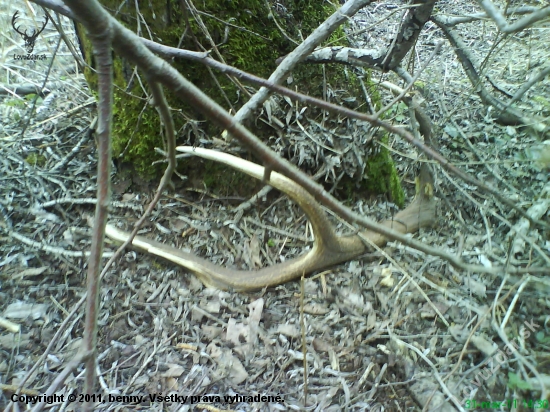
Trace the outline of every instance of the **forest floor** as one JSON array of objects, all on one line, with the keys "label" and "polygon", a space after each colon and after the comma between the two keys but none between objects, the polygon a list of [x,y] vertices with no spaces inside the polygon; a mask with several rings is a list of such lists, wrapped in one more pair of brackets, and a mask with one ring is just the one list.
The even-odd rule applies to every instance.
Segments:
[{"label": "forest floor", "polygon": [[[99,410],[422,411],[455,410],[447,394],[452,393],[464,410],[472,408],[472,402],[508,402],[499,409],[534,410],[543,386],[550,387],[550,281],[547,276],[467,273],[442,260],[391,241],[384,249],[299,281],[252,293],[227,292],[204,287],[194,275],[172,264],[129,249],[110,269],[101,284],[98,345]],[[28,11],[23,0],[0,4],[2,42],[0,104],[0,317],[21,326],[18,334],[0,326],[0,408],[4,407],[25,377],[24,395],[41,395],[75,355],[82,341],[84,309],[76,305],[86,291],[86,257],[91,231],[85,220],[93,214],[96,192],[96,145],[89,127],[95,115],[95,101],[65,44],[51,24],[37,40],[34,53],[47,56],[43,61],[16,60],[14,55],[23,54],[22,41],[9,24],[15,10]],[[473,89],[447,41],[419,78],[426,111],[432,120],[440,152],[453,163],[523,207],[549,222],[550,184],[542,153],[550,147],[528,128],[496,123]],[[311,232],[303,212],[283,195],[272,190],[242,214],[234,209],[248,199],[231,190],[214,194],[200,182],[176,182],[177,192],[165,194],[140,234],[186,248],[220,265],[250,270],[292,258],[311,246]],[[490,195],[435,166],[438,215],[434,227],[415,234],[415,238],[474,264],[518,267],[550,265],[549,230],[528,225],[528,221]],[[478,63],[486,58],[487,78],[495,84],[491,92],[512,95],[537,67],[548,63],[548,22],[498,42],[492,22],[476,20],[456,27]],[[136,221],[155,193],[121,176],[113,169],[113,204],[110,221],[128,228]],[[325,146],[350,141],[358,146],[377,132],[358,122],[302,117],[305,130]],[[357,14],[349,31],[364,29],[388,13],[390,18],[354,40],[361,47],[382,47],[390,41],[400,16],[389,3],[380,2]],[[422,153],[404,142],[390,136],[389,146],[409,202],[415,194],[414,180]],[[546,78],[516,104],[528,114],[550,118],[550,80]],[[282,116],[286,136],[313,174],[323,167],[303,132]],[[392,217],[396,207],[383,196],[342,200],[355,210],[378,220]],[[84,370],[79,366],[58,392],[66,401],[48,406],[54,410],[78,410]],[[443,34],[430,22],[417,42],[413,67],[421,67]],[[441,2],[439,12],[457,15],[476,13],[477,2]],[[44,81],[49,92],[43,95],[6,92],[12,85],[41,86]],[[400,104],[386,117],[396,125],[408,125],[408,109]],[[402,84],[395,74],[372,73],[372,81]],[[143,396],[137,404],[116,396]],[[64,21],[67,36],[75,37],[70,22]],[[333,218],[340,231],[350,231],[340,220]],[[385,103],[393,96],[380,88]],[[272,403],[250,397],[272,396]],[[173,402],[155,396],[180,396]],[[117,249],[107,240],[106,253]],[[77,395],[75,404],[67,401],[69,394]]]}]

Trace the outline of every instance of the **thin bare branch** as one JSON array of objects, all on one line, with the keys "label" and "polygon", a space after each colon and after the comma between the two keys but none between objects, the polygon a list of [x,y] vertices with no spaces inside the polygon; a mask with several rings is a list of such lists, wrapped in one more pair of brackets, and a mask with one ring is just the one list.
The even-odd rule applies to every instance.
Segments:
[{"label": "thin bare branch", "polygon": [[450,41],[461,64],[471,83],[484,103],[488,104],[496,108],[508,122],[523,124],[530,127],[539,132],[547,130],[549,126],[541,119],[532,118],[527,116],[518,109],[514,107],[508,107],[506,103],[500,100],[488,92],[481,81],[480,77],[474,63],[474,59],[470,52],[468,47],[460,38],[455,31],[441,22],[437,16],[433,16],[432,19],[442,30],[445,35]]},{"label": "thin bare branch", "polygon": [[[442,14],[437,16],[442,22],[450,27],[460,24],[472,22],[472,21],[488,19],[490,17],[485,13],[477,13],[473,14],[468,14],[460,16],[449,16]],[[510,8],[507,9],[505,15],[509,16],[512,15],[522,15],[536,12],[540,10],[540,8],[531,6],[520,6],[522,7]]]},{"label": "thin bare branch", "polygon": [[[97,327],[100,286],[100,272],[106,225],[111,195],[110,191],[111,153],[111,134],[113,99],[112,41],[112,22],[108,20],[95,21],[95,30],[90,37],[93,46],[98,80],[98,119],[96,133],[97,133],[98,149],[97,199],[90,257],[88,261],[87,282],[87,298],[85,310],[86,315],[84,327],[84,334],[81,351],[87,355],[84,393],[90,395],[89,399],[94,399],[93,395],[95,390],[96,380]],[[83,410],[91,412],[94,408],[94,403],[90,400],[83,405]]]},{"label": "thin bare branch", "polygon": [[430,63],[433,59],[439,52],[442,46],[442,42],[438,42],[430,55],[426,61],[420,69],[415,74],[410,80],[405,88],[391,101],[384,107],[379,110],[373,117],[378,118],[384,113],[388,110],[396,103],[402,99],[409,90],[413,87],[414,83],[420,76],[424,70],[428,67]]},{"label": "thin bare branch", "polygon": [[522,85],[516,92],[510,101],[506,104],[505,110],[509,108],[513,104],[522,98],[525,93],[535,84],[541,81],[547,77],[550,73],[550,65],[549,65],[537,71],[531,74],[531,75],[527,82]]},{"label": "thin bare branch", "polygon": [[104,277],[110,267],[132,241],[143,224],[153,211],[159,200],[165,188],[169,186],[174,171],[176,167],[175,146],[175,129],[172,115],[160,84],[153,80],[148,78],[149,84],[153,95],[154,103],[158,110],[165,128],[166,146],[166,155],[168,164],[158,186],[154,197],[147,207],[145,211],[135,224],[133,229],[129,235],[127,240],[119,247],[115,253],[106,264],[100,276]]},{"label": "thin bare branch", "polygon": [[[90,358],[96,357],[91,353],[87,353],[79,352],[74,358],[69,361],[65,367],[55,378],[48,388],[44,393],[45,396],[40,398],[42,400],[33,407],[32,412],[38,412],[43,410],[47,404],[46,399],[53,394],[63,385],[65,381],[72,373],[83,361],[87,363]],[[52,342],[56,342],[53,339]]]},{"label": "thin bare branch", "polygon": [[490,0],[478,0],[478,2],[490,18],[494,21],[501,32],[508,34],[517,32],[529,27],[538,21],[542,20],[550,16],[550,6],[547,6],[531,13],[512,24],[509,24],[500,9]]}]

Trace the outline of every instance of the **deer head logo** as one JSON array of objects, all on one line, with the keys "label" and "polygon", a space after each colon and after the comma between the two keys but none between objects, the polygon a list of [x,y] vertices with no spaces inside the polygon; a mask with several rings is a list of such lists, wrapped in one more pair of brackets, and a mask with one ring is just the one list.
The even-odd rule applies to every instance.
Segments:
[{"label": "deer head logo", "polygon": [[20,25],[16,27],[16,21],[18,17],[19,11],[16,11],[12,18],[12,25],[14,29],[17,33],[21,35],[25,42],[25,47],[30,55],[33,51],[36,39],[38,36],[44,29],[48,22],[48,17],[46,14],[44,23],[41,29],[37,31],[34,27],[31,34],[27,34],[27,29],[23,33],[20,29]]}]

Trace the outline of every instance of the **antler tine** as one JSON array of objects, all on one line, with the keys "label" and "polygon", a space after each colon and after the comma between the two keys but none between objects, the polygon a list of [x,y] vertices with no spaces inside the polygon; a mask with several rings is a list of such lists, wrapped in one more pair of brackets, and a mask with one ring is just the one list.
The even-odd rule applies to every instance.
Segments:
[{"label": "antler tine", "polygon": [[[314,237],[314,244],[312,250],[319,262],[325,262],[325,267],[344,261],[363,252],[365,248],[361,240],[357,237],[337,235],[334,227],[328,219],[326,214],[314,197],[301,186],[287,177],[273,170],[267,183],[285,194],[299,205],[306,215],[311,224]],[[229,154],[208,149],[179,146],[176,150],[185,153],[193,154],[197,156],[222,163],[231,167],[259,180],[264,178],[264,167]]]},{"label": "antler tine", "polygon": [[47,12],[45,15],[45,19],[44,23],[42,27],[35,35],[38,36],[45,28],[49,20]]},{"label": "antler tine", "polygon": [[19,27],[16,27],[15,24],[16,21],[19,16],[19,11],[17,10],[14,14],[12,18],[12,26],[17,33],[23,36],[27,35],[26,34],[26,30],[23,34],[20,30],[19,32]]},{"label": "antler tine", "polygon": [[19,16],[19,11],[17,10],[14,14],[12,18],[12,25],[15,30],[18,34],[32,38],[34,38],[38,36],[45,28],[49,20],[48,14],[45,14],[45,19],[43,24],[40,30],[33,29],[33,33],[31,36],[27,35],[27,30],[24,31],[26,32],[21,32],[19,29],[20,26],[16,27],[15,24]]}]

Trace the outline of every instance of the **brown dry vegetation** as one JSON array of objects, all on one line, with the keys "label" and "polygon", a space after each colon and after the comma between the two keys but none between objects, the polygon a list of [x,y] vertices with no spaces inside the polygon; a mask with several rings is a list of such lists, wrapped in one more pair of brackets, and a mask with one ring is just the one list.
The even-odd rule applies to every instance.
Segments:
[{"label": "brown dry vegetation", "polygon": [[[233,293],[206,288],[192,275],[171,264],[128,250],[103,279],[100,296],[97,395],[145,395],[140,406],[112,400],[98,404],[97,410],[223,410],[409,411],[428,410],[454,410],[445,396],[446,388],[461,400],[491,401],[516,400],[519,410],[534,409],[524,402],[538,399],[550,386],[549,275],[494,275],[459,271],[443,260],[393,242],[383,249],[300,281],[253,293]],[[0,4],[2,28],[2,84],[42,84],[53,55],[55,60],[46,83],[50,92],[42,96],[0,94],[0,316],[20,326],[19,334],[0,327],[0,408],[4,408],[17,386],[36,362],[42,363],[24,385],[27,394],[41,394],[72,359],[81,344],[83,308],[68,316],[85,291],[85,252],[90,248],[90,231],[85,219],[94,212],[96,156],[94,139],[88,128],[94,114],[94,101],[63,42],[55,53],[59,34],[49,25],[37,42],[35,51],[49,56],[41,62],[14,61],[12,54],[21,52],[21,39],[9,28],[13,10],[27,10],[23,1]],[[447,42],[418,80],[439,149],[449,160],[549,223],[550,185],[543,140],[548,137],[521,126],[497,124],[477,96]],[[176,191],[164,195],[141,234],[188,249],[223,266],[252,269],[290,259],[312,243],[303,212],[279,193],[270,192],[243,214],[235,210],[244,200],[229,186],[226,193],[212,194],[201,182],[176,179]],[[500,266],[549,266],[550,244],[548,228],[528,226],[526,219],[488,194],[435,167],[439,207],[434,229],[422,229],[415,238],[476,264]],[[498,42],[493,22],[476,20],[456,27],[479,64],[491,53],[485,64],[487,78],[510,96],[521,86],[532,71],[549,64],[548,20]],[[343,119],[301,118],[305,131],[285,114],[298,109],[280,100],[285,136],[313,174],[324,167],[305,146],[358,144],[375,133],[365,124]],[[154,194],[115,173],[113,177],[113,204],[110,221],[130,228]],[[414,178],[420,152],[391,135],[388,142],[409,200],[415,195]],[[524,112],[548,120],[550,113],[550,81],[547,76],[517,103]],[[398,22],[397,13],[354,40],[365,49],[389,42]],[[383,197],[360,199],[351,196],[353,209],[379,220],[395,213],[393,204]],[[444,36],[431,22],[422,33],[410,62],[419,68],[432,51],[429,46]],[[357,15],[347,30],[361,30],[394,10],[386,3],[376,3]],[[200,406],[148,400],[154,394],[189,396],[220,396],[222,401]],[[438,12],[459,15],[480,12],[476,2],[439,1]],[[75,370],[57,393],[66,395],[82,393],[82,368]],[[282,401],[223,403],[224,395],[279,395]],[[399,105],[388,115],[395,124],[408,125],[408,109]],[[374,72],[373,80],[400,83],[397,75]],[[53,410],[79,410],[79,403],[58,403]],[[380,87],[381,98],[387,103],[393,96]],[[271,144],[282,152],[285,144],[276,139]],[[341,232],[351,228],[333,217]],[[65,21],[65,31],[72,39],[72,26]],[[107,241],[106,252],[117,250]],[[494,356],[497,348],[507,356]],[[41,358],[49,344],[48,357]]]}]

